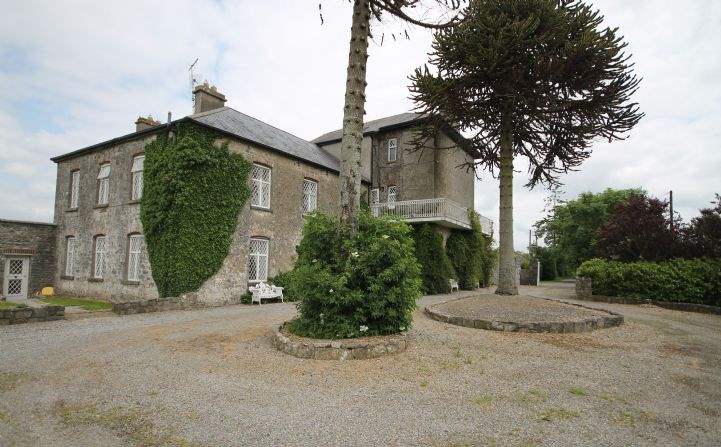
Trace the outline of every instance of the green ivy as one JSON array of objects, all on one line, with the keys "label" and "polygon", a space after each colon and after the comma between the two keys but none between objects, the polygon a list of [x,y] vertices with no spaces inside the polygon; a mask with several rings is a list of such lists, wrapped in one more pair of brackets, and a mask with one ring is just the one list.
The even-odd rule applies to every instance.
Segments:
[{"label": "green ivy", "polygon": [[240,155],[229,152],[227,144],[215,145],[217,135],[196,125],[182,124],[174,128],[175,136],[162,134],[145,146],[144,179],[144,191],[141,206],[141,217],[153,275],[160,297],[170,297],[198,290],[202,284],[219,270],[228,253],[238,216],[250,194],[247,179],[252,165]]},{"label": "green ivy", "polygon": [[414,228],[413,236],[415,240],[415,251],[416,257],[421,266],[421,270],[423,283],[422,289],[424,294],[433,294],[446,293],[450,291],[449,279],[457,277],[453,267],[447,255],[443,245],[443,237],[433,229],[431,225],[427,224],[423,224]]},{"label": "green ivy", "polygon": [[478,214],[469,209],[469,219],[471,223],[471,230],[453,230],[446,243],[446,252],[458,277],[459,286],[464,289],[473,289],[477,287],[489,285],[493,266],[494,255],[491,249],[491,239],[483,234]]}]

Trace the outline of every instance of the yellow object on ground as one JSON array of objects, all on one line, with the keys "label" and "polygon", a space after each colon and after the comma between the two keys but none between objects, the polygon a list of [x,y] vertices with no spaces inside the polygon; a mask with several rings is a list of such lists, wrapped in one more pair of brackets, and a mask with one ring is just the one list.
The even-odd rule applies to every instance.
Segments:
[{"label": "yellow object on ground", "polygon": [[44,296],[53,296],[54,294],[54,288],[52,287],[44,287],[41,291],[41,295]]}]

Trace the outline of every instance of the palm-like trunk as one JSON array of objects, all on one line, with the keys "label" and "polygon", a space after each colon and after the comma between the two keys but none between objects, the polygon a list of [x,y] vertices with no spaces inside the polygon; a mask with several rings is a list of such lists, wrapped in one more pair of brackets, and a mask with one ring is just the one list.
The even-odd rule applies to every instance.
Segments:
[{"label": "palm-like trunk", "polygon": [[518,288],[516,282],[516,268],[513,238],[513,155],[512,132],[508,123],[504,123],[501,139],[500,168],[499,178],[500,176],[499,233],[499,275],[496,293],[503,295],[518,295]]},{"label": "palm-like trunk", "polygon": [[368,54],[368,43],[370,20],[370,10],[368,0],[354,0],[349,56],[347,75],[341,148],[340,188],[341,210],[341,221],[348,226],[353,234],[357,229],[357,215],[360,204],[361,173],[360,169],[366,80],[366,65]]}]

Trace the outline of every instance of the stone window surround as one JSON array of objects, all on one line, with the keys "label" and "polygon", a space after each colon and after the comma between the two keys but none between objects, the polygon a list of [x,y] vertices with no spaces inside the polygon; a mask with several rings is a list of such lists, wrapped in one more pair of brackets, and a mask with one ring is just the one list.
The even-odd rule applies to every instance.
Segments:
[{"label": "stone window surround", "polygon": [[265,236],[256,235],[249,238],[248,247],[248,266],[247,270],[250,275],[250,269],[249,267],[252,254],[251,254],[250,249],[251,241],[255,240],[267,241],[267,253],[265,257],[266,258],[265,279],[252,279],[248,276],[248,284],[255,284],[267,281],[270,265],[271,243],[270,238]]},{"label": "stone window surround", "polygon": [[[104,280],[102,276],[100,277],[96,276],[96,262],[97,246],[97,242],[98,238],[104,238],[105,244],[103,248],[103,262],[106,263],[106,256],[108,239],[105,234],[97,234],[93,236],[92,252],[91,263],[91,274],[87,281],[94,282],[101,282]],[[105,274],[104,268],[102,274]]]},{"label": "stone window surround", "polygon": [[110,160],[106,160],[99,163],[98,171],[98,175],[100,174],[100,170],[106,165],[110,166],[110,172],[106,178],[107,186],[107,201],[104,203],[100,203],[100,194],[101,182],[104,180],[98,178],[96,181],[96,193],[95,208],[104,208],[109,206],[110,182],[110,178],[112,175],[112,166]]},{"label": "stone window surround", "polygon": [[142,184],[137,198],[134,197],[134,186],[136,174],[137,171],[133,171],[136,159],[143,157],[143,167],[139,170],[140,176],[144,176],[144,160],[145,156],[144,151],[142,151],[132,154],[131,161],[131,167],[130,186],[129,190],[130,192],[130,196],[129,203],[140,203],[142,196],[144,184],[144,178],[141,177],[141,182]]},{"label": "stone window surround", "polygon": [[[80,200],[80,185],[81,179],[80,168],[70,170],[69,181],[68,211],[73,211],[78,209]],[[73,197],[75,197],[75,203],[73,207]],[[77,182],[75,177],[77,172]]]},{"label": "stone window surround", "polygon": [[[136,280],[130,279],[130,266],[131,246],[131,238],[134,236],[143,236],[140,232],[135,231],[128,234],[127,237],[126,249],[125,262],[125,272],[123,284],[130,285],[139,285],[140,283],[139,276]],[[140,270],[140,262],[141,256],[139,256],[137,269]],[[142,255],[142,243],[139,254],[140,252]]]},{"label": "stone window surround", "polygon": [[391,138],[387,140],[387,163],[393,163],[397,161],[398,157],[397,158],[398,152],[398,147],[397,138]]},{"label": "stone window surround", "polygon": [[[63,268],[64,275],[61,275],[61,279],[74,280],[75,274],[75,261],[77,258],[77,238],[73,235],[67,235],[65,238],[65,258]],[[73,242],[73,269],[72,274],[68,274],[68,261],[70,257],[70,253],[69,249],[71,239]]]},{"label": "stone window surround", "polygon": [[[316,179],[309,177],[304,177],[302,185],[302,204],[301,202],[302,210],[302,214],[306,214],[318,210],[319,183]],[[315,184],[315,199],[313,209],[307,210],[305,209],[306,193],[306,187],[305,189],[306,182],[311,182]]]},{"label": "stone window surround", "polygon": [[[251,208],[262,211],[271,211],[272,197],[272,172],[273,168],[268,164],[256,161],[252,161],[253,168],[258,167],[265,169],[267,169],[268,173],[268,206],[257,205],[253,203],[253,190],[252,192],[253,183],[257,180],[253,178],[253,173],[251,169]],[[262,182],[262,179],[257,181]]]}]

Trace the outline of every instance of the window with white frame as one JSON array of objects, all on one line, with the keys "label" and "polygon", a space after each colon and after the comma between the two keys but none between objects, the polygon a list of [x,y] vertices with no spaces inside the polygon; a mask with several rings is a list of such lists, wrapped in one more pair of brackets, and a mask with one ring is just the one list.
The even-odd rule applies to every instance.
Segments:
[{"label": "window with white frame", "polygon": [[302,205],[304,214],[317,210],[317,200],[318,186],[317,182],[309,179],[304,179],[303,184],[303,199]]},{"label": "window with white frame", "polygon": [[254,206],[264,208],[270,208],[271,182],[271,169],[262,165],[254,164],[252,170],[252,190],[251,205]]},{"label": "window with white frame", "polygon": [[377,189],[372,189],[370,193],[370,200],[372,205],[376,205],[379,204],[380,200],[380,196],[379,189],[375,188]]},{"label": "window with white frame", "polygon": [[65,271],[65,275],[70,277],[74,276],[75,266],[75,247],[76,241],[74,236],[68,236],[66,239],[66,254]]},{"label": "window with white frame", "polygon": [[128,252],[127,275],[128,281],[139,281],[140,277],[140,258],[143,240],[143,236],[139,234],[130,234],[128,241]]},{"label": "window with white frame", "polygon": [[143,186],[143,177],[144,155],[141,155],[134,157],[132,166],[131,170],[132,174],[132,181],[131,200],[140,200],[142,196]]},{"label": "window with white frame", "polygon": [[79,195],[80,171],[76,170],[71,173],[70,198],[70,209],[78,208],[79,202]]},{"label": "window with white frame", "polygon": [[395,204],[396,200],[397,191],[397,187],[395,186],[389,186],[387,190],[387,200],[388,204]]},{"label": "window with white frame", "polygon": [[109,200],[109,179],[111,171],[111,166],[110,163],[101,165],[98,175],[98,198],[97,205],[107,205]]},{"label": "window with white frame", "polygon": [[106,236],[99,235],[94,237],[94,255],[93,274],[93,278],[99,279],[103,278],[105,264],[106,242]]},{"label": "window with white frame", "polygon": [[269,240],[260,238],[251,238],[250,241],[249,253],[248,276],[249,281],[253,282],[266,281],[268,272]]},{"label": "window with white frame", "polygon": [[387,144],[388,152],[388,162],[395,162],[397,159],[397,139],[389,139]]}]

